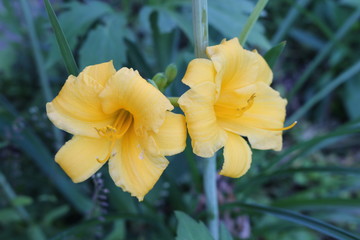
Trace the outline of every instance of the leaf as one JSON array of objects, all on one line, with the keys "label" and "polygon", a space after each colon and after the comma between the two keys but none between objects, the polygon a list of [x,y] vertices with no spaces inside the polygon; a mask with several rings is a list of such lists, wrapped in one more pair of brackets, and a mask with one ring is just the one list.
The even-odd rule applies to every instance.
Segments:
[{"label": "leaf", "polygon": [[245,45],[247,39],[249,35],[255,24],[260,16],[261,13],[267,4],[268,2],[268,0],[258,0],[258,1],[254,9],[249,17],[246,22],[240,34],[239,39],[241,45]]},{"label": "leaf", "polygon": [[283,51],[286,45],[286,41],[284,41],[282,42],[268,50],[264,56],[264,58],[268,64],[272,70],[279,57]]},{"label": "leaf", "polygon": [[175,211],[175,214],[178,221],[177,235],[176,240],[197,240],[201,239],[202,240],[213,239],[208,230],[206,226],[201,222],[197,222],[190,217],[186,214],[182,212],[178,211]]},{"label": "leaf", "polygon": [[226,224],[221,223],[220,228],[220,240],[233,240],[233,238],[228,230],[225,225]]},{"label": "leaf", "polygon": [[321,49],[313,60],[311,61],[306,69],[299,79],[296,82],[295,86],[293,87],[288,95],[288,101],[290,101],[294,96],[306,82],[314,71],[315,71],[321,62],[326,58],[333,48],[346,34],[357,21],[360,15],[360,8],[358,8],[353,14],[349,16],[339,29],[337,31],[332,39],[324,46]]},{"label": "leaf", "polygon": [[345,105],[348,114],[351,119],[355,119],[360,117],[359,105],[360,99],[359,88],[360,90],[360,75],[357,75],[357,77],[350,80],[345,83],[345,91],[343,94],[344,97],[342,99]]},{"label": "leaf", "polygon": [[[240,29],[244,29],[244,25],[247,20],[248,16],[254,8],[252,1],[244,0],[240,1],[234,0],[223,0],[225,1],[210,0],[208,6],[208,17],[209,25],[214,28],[222,34],[222,38],[232,38],[239,35]],[[264,33],[266,28],[260,23],[256,22],[249,36],[248,42],[253,45],[259,46],[259,47],[267,49],[271,47],[269,42]]]},{"label": "leaf", "polygon": [[272,206],[286,208],[305,209],[309,210],[314,209],[318,210],[319,209],[328,209],[332,211],[341,211],[345,209],[359,209],[360,207],[360,201],[356,199],[346,199],[332,198],[328,198],[326,199],[284,199],[277,201],[272,204]]},{"label": "leaf", "polygon": [[[352,77],[360,72],[360,61],[359,61],[354,64],[332,81],[319,91],[308,101],[289,118],[287,122],[295,122],[293,121],[298,120],[302,117],[317,103],[323,99],[331,93],[332,91],[345,82],[351,79],[352,79]],[[360,15],[360,9],[359,11],[359,17]]]},{"label": "leaf", "polygon": [[113,14],[107,18],[104,25],[100,25],[93,30],[89,32],[88,36],[80,50],[80,64],[82,68],[86,66],[108,61],[113,60],[116,69],[120,68],[126,60],[126,48],[124,39],[125,37],[125,30],[126,20],[124,16],[120,14]]},{"label": "leaf", "polygon": [[56,37],[57,42],[67,70],[69,74],[76,76],[79,74],[78,69],[76,63],[69,45],[66,39],[62,29],[58,21],[54,11],[49,1],[50,0],[44,0],[44,1],[49,18]]},{"label": "leaf", "polygon": [[248,210],[267,214],[271,214],[277,217],[285,220],[291,222],[304,226],[305,226],[325,235],[336,239],[347,240],[356,240],[360,239],[359,236],[353,234],[345,230],[332,225],[325,222],[296,212],[278,208],[254,204],[250,204],[239,202],[233,202],[235,203],[226,204],[222,206],[225,209],[230,209],[236,207],[241,207]]},{"label": "leaf", "polygon": [[33,203],[33,199],[31,197],[25,196],[20,196],[18,195],[17,197],[12,200],[12,204],[15,206],[24,206],[31,205]]},{"label": "leaf", "polygon": [[0,223],[3,224],[7,224],[15,222],[19,222],[22,221],[22,220],[18,213],[15,209],[11,208],[4,208],[0,209]]},{"label": "leaf", "polygon": [[51,226],[52,223],[56,220],[63,217],[70,211],[70,209],[68,205],[64,205],[57,207],[46,213],[45,217],[44,215],[43,223],[44,225]]}]

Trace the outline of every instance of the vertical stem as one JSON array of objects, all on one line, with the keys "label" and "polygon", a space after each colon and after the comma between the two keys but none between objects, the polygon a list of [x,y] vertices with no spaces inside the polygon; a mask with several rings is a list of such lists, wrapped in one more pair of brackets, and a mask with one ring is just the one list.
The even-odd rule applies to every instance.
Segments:
[{"label": "vertical stem", "polygon": [[192,0],[193,18],[193,24],[195,51],[195,56],[198,58],[207,58],[206,53],[206,48],[208,45],[208,31],[207,0]]},{"label": "vertical stem", "polygon": [[[39,40],[36,34],[34,23],[28,2],[29,1],[21,0],[21,4],[29,36],[34,56],[37,69],[39,76],[40,82],[44,97],[47,102],[50,102],[53,98],[47,75],[44,66],[45,66],[43,57],[41,51]],[[56,147],[59,148],[63,144],[62,137],[62,133],[57,129],[53,126],[53,131],[55,138],[56,143]]]},{"label": "vertical stem", "polygon": [[[219,240],[219,214],[217,197],[216,176],[216,154],[212,157],[203,159],[205,163],[204,170],[204,178],[203,178],[206,201],[208,212],[210,213],[211,217],[208,222],[208,226],[211,233],[215,240]],[[208,21],[207,0],[192,0],[193,14],[193,27],[194,33],[195,55],[198,58],[207,58],[206,53],[206,48],[208,45]]]},{"label": "vertical stem", "polygon": [[208,222],[208,226],[211,233],[215,240],[219,240],[219,214],[217,194],[216,175],[216,152],[213,157],[207,158],[204,159],[205,164],[204,169],[204,178],[203,178],[206,200],[207,207],[209,214],[210,212],[211,217]]}]

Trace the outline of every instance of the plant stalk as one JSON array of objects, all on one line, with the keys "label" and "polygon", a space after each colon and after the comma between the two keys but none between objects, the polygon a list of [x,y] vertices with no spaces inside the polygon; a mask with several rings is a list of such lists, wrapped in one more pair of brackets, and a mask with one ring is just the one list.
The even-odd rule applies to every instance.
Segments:
[{"label": "plant stalk", "polygon": [[[212,157],[203,159],[205,163],[204,166],[204,173],[203,178],[207,209],[211,217],[208,221],[208,225],[210,232],[215,240],[219,240],[219,213],[217,197],[216,174],[216,154]],[[207,58],[206,53],[206,48],[208,45],[208,19],[207,0],[192,0],[193,20],[194,41],[195,53],[196,58]]]}]

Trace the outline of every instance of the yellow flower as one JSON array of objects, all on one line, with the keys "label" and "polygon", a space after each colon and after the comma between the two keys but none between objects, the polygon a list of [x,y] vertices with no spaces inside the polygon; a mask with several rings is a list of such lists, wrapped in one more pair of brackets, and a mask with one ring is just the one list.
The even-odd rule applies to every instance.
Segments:
[{"label": "yellow flower", "polygon": [[278,92],[270,87],[273,75],[271,70],[265,61],[258,53],[245,50],[241,47],[237,39],[227,40],[218,45],[207,48],[207,54],[210,59],[194,59],[189,65],[182,81],[191,88],[178,101],[181,108],[185,114],[189,133],[192,139],[192,145],[194,153],[202,157],[211,157],[218,150],[224,146],[224,163],[220,174],[231,177],[239,177],[246,173],[251,163],[251,151],[243,136],[247,138],[253,148],[281,150],[282,146],[282,133],[285,114],[285,108],[287,101],[281,98]]},{"label": "yellow flower", "polygon": [[127,68],[123,68],[116,72],[111,62],[86,67],[77,77],[70,76],[57,97],[51,102],[46,105],[48,118],[59,128],[70,133],[76,135],[62,147],[55,156],[55,160],[71,178],[75,182],[80,182],[86,180],[98,170],[109,159],[109,172],[116,185],[129,192],[141,201],[148,191],[153,187],[168,164],[168,160],[163,156],[177,154],[185,149],[186,132],[184,116],[168,112],[174,108],[165,96],[140,76],[138,72]]}]

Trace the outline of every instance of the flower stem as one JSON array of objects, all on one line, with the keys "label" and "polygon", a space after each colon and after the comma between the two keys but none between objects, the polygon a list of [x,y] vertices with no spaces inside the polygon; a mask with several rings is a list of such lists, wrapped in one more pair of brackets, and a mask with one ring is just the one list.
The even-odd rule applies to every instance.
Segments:
[{"label": "flower stem", "polygon": [[[214,239],[215,240],[219,240],[219,213],[217,197],[216,176],[216,154],[212,157],[203,159],[205,163],[204,170],[204,180],[203,178],[206,200],[207,208],[209,213],[211,217],[208,222],[208,226],[211,233]],[[207,58],[206,53],[206,48],[208,45],[208,21],[207,0],[192,0],[193,14],[194,46],[195,44],[195,56],[198,58]]]},{"label": "flower stem", "polygon": [[219,213],[217,196],[216,173],[216,152],[213,157],[207,158],[204,159],[205,164],[204,169],[204,174],[203,178],[206,200],[207,208],[211,218],[209,219],[208,224],[209,229],[211,233],[214,238],[214,240],[218,240],[219,238]]},{"label": "flower stem", "polygon": [[208,31],[207,0],[192,0],[193,20],[194,43],[195,51],[195,56],[198,58],[206,58],[206,48],[208,45]]}]

